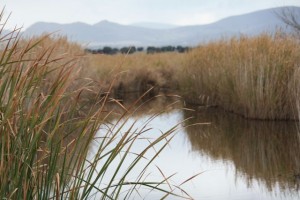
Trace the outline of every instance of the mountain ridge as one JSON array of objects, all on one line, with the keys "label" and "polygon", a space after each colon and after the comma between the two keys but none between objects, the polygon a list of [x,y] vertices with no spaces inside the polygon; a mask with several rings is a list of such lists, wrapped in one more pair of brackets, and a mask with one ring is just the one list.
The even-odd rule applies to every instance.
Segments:
[{"label": "mountain ridge", "polygon": [[58,33],[62,35],[66,35],[70,40],[91,46],[122,46],[126,45],[145,46],[179,45],[195,46],[203,43],[227,37],[237,36],[243,34],[251,36],[257,35],[264,32],[273,32],[280,28],[286,28],[286,26],[276,14],[276,13],[280,13],[281,9],[293,9],[300,13],[300,7],[290,6],[288,7],[283,7],[267,9],[257,11],[240,15],[231,16],[209,24],[201,25],[194,25],[164,28],[150,28],[133,25],[124,25],[106,20],[99,21],[99,22],[92,25],[82,22],[77,22],[66,24],[42,22],[38,22],[27,28],[23,34],[27,36],[40,35],[44,33]]}]

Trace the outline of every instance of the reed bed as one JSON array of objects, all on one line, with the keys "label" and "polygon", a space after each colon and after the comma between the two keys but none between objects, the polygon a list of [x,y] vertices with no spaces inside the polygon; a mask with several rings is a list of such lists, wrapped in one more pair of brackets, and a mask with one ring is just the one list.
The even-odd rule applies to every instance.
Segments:
[{"label": "reed bed", "polygon": [[[143,138],[142,134],[148,130],[146,125],[137,129],[130,128],[124,133],[120,133],[120,128],[128,117],[129,109],[125,109],[115,124],[110,124],[108,129],[99,131],[100,125],[105,125],[112,111],[106,110],[104,107],[109,98],[108,93],[102,97],[94,91],[94,81],[90,77],[86,77],[80,68],[87,65],[85,60],[82,56],[83,52],[78,45],[70,43],[64,38],[54,38],[47,36],[24,40],[20,39],[18,30],[3,34],[5,23],[0,29],[0,138],[0,197],[4,199],[85,199],[97,193],[97,199],[118,199],[122,193],[123,199],[129,199],[138,192],[137,188],[146,188],[152,191],[162,192],[162,197],[176,194],[180,187],[169,184],[170,177],[163,177],[158,181],[147,181],[145,172],[148,167],[169,142],[176,128],[172,128],[158,137],[151,140],[147,139],[148,143],[140,152],[131,152],[131,148],[134,143]],[[127,176],[132,170],[137,168],[140,160],[147,160],[146,164],[139,168],[134,180],[128,181]],[[89,159],[90,145],[97,139],[98,148],[92,159]],[[94,99],[94,104],[85,107],[86,90]],[[107,172],[117,163],[117,167],[112,174]],[[149,157],[147,153],[155,148],[156,153]],[[97,168],[98,163],[102,163],[101,168]],[[130,163],[124,164],[129,157]],[[0,19],[4,16],[2,11]],[[104,179],[109,181],[102,183]]]},{"label": "reed bed", "polygon": [[175,71],[181,67],[184,54],[176,53],[171,53],[152,54],[138,53],[128,55],[120,54],[110,56],[112,55],[90,54],[87,55],[89,66],[86,70],[87,74],[94,79],[99,81],[99,84],[104,88],[109,88],[110,84],[114,80],[111,93],[115,95],[115,97],[122,99],[127,93],[138,93],[142,94],[152,88],[154,88],[147,94],[150,96],[158,95],[160,91],[170,90],[174,90],[178,89],[178,81],[174,78]]},{"label": "reed bed", "polygon": [[188,54],[182,70],[179,71],[178,77],[182,93],[185,98],[188,102],[213,106],[218,106],[232,112],[237,113],[247,118],[259,119],[280,120],[298,119],[297,110],[297,104],[299,107],[299,78],[300,50],[299,41],[292,37],[278,33],[274,35],[263,34],[254,38],[242,36],[238,38],[233,38],[229,40],[222,40],[217,42],[213,42],[195,49]]}]

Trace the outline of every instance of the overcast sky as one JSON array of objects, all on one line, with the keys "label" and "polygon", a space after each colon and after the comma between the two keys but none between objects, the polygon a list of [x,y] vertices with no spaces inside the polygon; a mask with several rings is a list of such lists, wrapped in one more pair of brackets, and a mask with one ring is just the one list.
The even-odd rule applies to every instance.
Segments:
[{"label": "overcast sky", "polygon": [[172,24],[177,25],[186,25],[210,23],[228,16],[241,14],[263,9],[282,6],[300,6],[300,0],[0,0],[0,7],[6,6],[6,14],[12,12],[9,22],[10,29],[14,25],[22,26],[26,28],[34,23],[39,21],[63,23],[82,22],[93,24],[103,20],[107,20],[124,24],[128,24],[138,22],[155,22]]}]

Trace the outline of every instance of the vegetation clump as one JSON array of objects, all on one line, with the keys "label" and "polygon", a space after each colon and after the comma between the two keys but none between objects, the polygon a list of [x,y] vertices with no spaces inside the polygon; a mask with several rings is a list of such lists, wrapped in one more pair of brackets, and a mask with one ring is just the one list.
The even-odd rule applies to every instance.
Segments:
[{"label": "vegetation clump", "polygon": [[[109,92],[99,96],[99,89],[95,90],[95,81],[88,77],[86,69],[80,67],[86,67],[88,62],[83,56],[84,52],[78,44],[69,43],[66,38],[54,38],[47,36],[25,40],[21,39],[17,29],[5,34],[3,25],[0,29],[0,153],[0,197],[4,199],[85,199],[94,195],[101,199],[130,199],[139,189],[144,188],[154,191],[163,192],[162,196],[175,195],[176,186],[169,184],[168,177],[163,177],[162,180],[150,182],[145,180],[146,170],[157,156],[166,146],[172,137],[175,127],[155,138],[151,139],[147,138],[147,144],[139,151],[135,152],[131,149],[135,142],[143,139],[143,134],[149,130],[146,125],[133,130],[133,124],[125,133],[120,131],[132,110],[121,107],[121,112],[113,124],[107,122],[114,110],[106,110],[105,105],[109,98]],[[96,151],[91,157],[90,146],[97,143]],[[155,148],[158,152],[149,157],[147,153]],[[127,177],[136,168],[134,179]],[[98,129],[102,125],[108,125],[106,129]],[[138,165],[142,160],[146,160],[143,165]],[[92,105],[87,98],[93,98]],[[0,15],[0,20],[3,16],[3,11]]]},{"label": "vegetation clump", "polygon": [[210,43],[206,45],[195,49],[188,54],[179,76],[179,81],[182,93],[186,100],[195,103],[213,106],[218,106],[232,112],[237,113],[247,118],[260,119],[281,120],[298,119],[297,112],[297,106],[299,106],[299,70],[300,48],[298,40],[292,37],[278,33],[272,36],[268,34],[264,34],[253,38],[243,36],[239,38],[234,38]]},{"label": "vegetation clump", "polygon": [[139,52],[144,52],[144,51],[149,54],[159,53],[166,52],[176,52],[181,53],[188,52],[190,48],[191,47],[177,46],[176,47],[174,46],[169,45],[167,46],[157,47],[153,46],[149,46],[145,48],[143,47],[128,46],[128,47],[125,46],[121,48],[105,46],[102,48],[88,48],[84,50],[88,53],[97,54],[99,54],[114,55],[119,53],[124,54],[131,54]]},{"label": "vegetation clump", "polygon": [[[101,85],[108,87],[113,77],[117,77],[112,87],[112,94],[119,99],[124,99],[127,93],[138,92],[142,93],[152,88],[152,96],[156,95],[163,91],[168,91],[180,95],[188,103],[220,107],[228,111],[236,113],[247,118],[267,120],[297,120],[300,106],[299,94],[299,64],[300,54],[299,41],[296,37],[278,32],[274,35],[264,34],[254,37],[242,36],[213,42],[191,49],[187,52],[183,53],[174,52],[150,54],[142,53],[126,55],[119,54],[113,56],[88,54],[89,66],[89,71],[93,71],[96,80],[101,80]],[[148,51],[156,51],[154,47],[148,47]],[[170,46],[165,49],[175,49]]]}]

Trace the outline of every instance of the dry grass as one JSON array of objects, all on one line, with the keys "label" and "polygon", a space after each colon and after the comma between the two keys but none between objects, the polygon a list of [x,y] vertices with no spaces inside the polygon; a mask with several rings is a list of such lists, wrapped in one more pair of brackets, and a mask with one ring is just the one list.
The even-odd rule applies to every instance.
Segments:
[{"label": "dry grass", "polygon": [[[0,135],[0,197],[4,199],[85,199],[97,192],[99,199],[118,199],[122,193],[128,200],[141,189],[162,192],[162,195],[175,195],[176,186],[170,185],[168,178],[152,182],[147,181],[145,172],[148,167],[169,142],[176,127],[173,128],[150,141],[138,152],[132,152],[133,144],[143,138],[142,134],[150,130],[145,126],[133,130],[133,125],[124,133],[120,131],[129,117],[125,115],[129,109],[124,110],[114,124],[109,123],[109,130],[99,130],[99,126],[105,124],[112,111],[105,111],[104,106],[108,99],[108,95],[101,96],[97,94],[95,83],[91,76],[86,76],[90,73],[89,63],[83,56],[83,51],[78,45],[70,43],[64,38],[52,38],[48,36],[26,40],[21,40],[16,30],[2,37],[3,27],[0,27]],[[90,145],[97,140],[98,147],[93,157],[89,160]],[[128,181],[128,174],[137,167],[139,171],[133,181]],[[94,103],[86,105],[89,97],[93,98]],[[138,164],[147,157],[148,159],[142,167]],[[148,151],[159,150],[149,157]],[[0,15],[0,22],[3,15],[3,11]],[[99,163],[103,164],[99,170]],[[101,136],[96,138],[96,133]]]},{"label": "dry grass", "polygon": [[108,55],[93,55],[91,54],[87,55],[89,62],[89,67],[86,71],[87,76],[93,77],[103,88],[108,88],[114,79],[112,87],[114,87],[112,91],[117,98],[122,98],[127,93],[137,92],[142,94],[153,87],[153,95],[164,89],[169,89],[173,90],[178,88],[177,82],[174,78],[174,73],[181,65],[184,54],[174,53],[153,54],[138,53],[125,56],[120,54],[112,56]]},{"label": "dry grass", "polygon": [[210,105],[216,105],[228,110],[242,115],[247,118],[264,119],[297,119],[296,109],[296,105],[299,83],[298,84],[299,71],[300,47],[297,40],[291,37],[282,35],[278,33],[274,37],[267,34],[253,38],[243,37],[224,41],[220,41],[200,47],[190,52],[182,69],[179,76],[180,80],[181,89],[187,101]]}]

